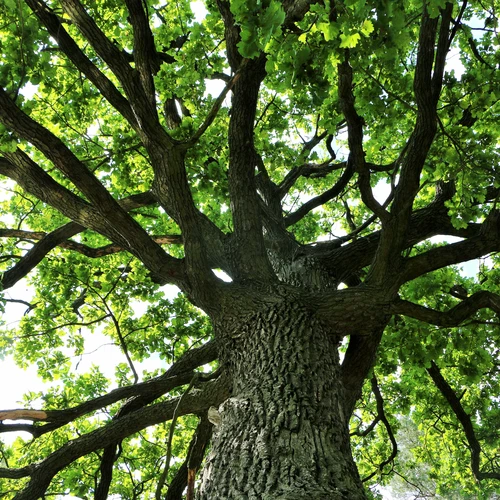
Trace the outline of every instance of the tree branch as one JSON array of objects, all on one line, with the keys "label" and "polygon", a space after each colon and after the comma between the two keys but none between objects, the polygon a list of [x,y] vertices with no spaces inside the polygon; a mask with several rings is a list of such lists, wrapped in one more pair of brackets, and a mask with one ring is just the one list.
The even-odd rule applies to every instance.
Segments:
[{"label": "tree branch", "polygon": [[153,79],[153,75],[157,73],[160,67],[160,63],[156,51],[153,35],[149,25],[147,13],[145,10],[147,4],[139,0],[125,0],[129,14],[129,18],[133,28],[134,44],[134,60],[136,69],[139,71],[142,87],[149,101],[152,109],[156,109],[156,105],[155,88]]},{"label": "tree branch", "polygon": [[281,200],[286,196],[297,180],[301,177],[305,177],[322,178],[334,171],[346,168],[347,162],[332,163],[330,159],[320,164],[306,163],[292,168],[279,185],[279,195]]},{"label": "tree branch", "polygon": [[[182,262],[168,255],[160,246],[156,244],[142,228],[119,204],[116,200],[108,204],[107,217],[103,216],[102,211],[97,209],[56,182],[25,153],[18,149],[15,153],[4,153],[4,158],[0,158],[0,175],[5,175],[15,180],[22,188],[36,196],[40,200],[52,206],[81,226],[86,227],[100,233],[136,256],[148,267],[153,274],[166,282],[176,282],[182,285],[184,272]],[[110,212],[112,206],[118,207],[114,214]],[[112,197],[108,192],[105,197]],[[97,204],[99,197],[94,197]],[[102,189],[105,188],[99,183]]]},{"label": "tree branch", "polygon": [[383,226],[379,247],[366,281],[374,284],[383,282],[391,269],[395,271],[391,280],[397,275],[397,269],[401,264],[401,255],[407,235],[413,203],[420,187],[420,175],[437,130],[437,113],[436,108],[441,88],[444,69],[444,63],[448,49],[449,27],[451,21],[452,3],[447,3],[441,14],[441,27],[437,43],[436,58],[434,63],[435,42],[439,18],[432,19],[427,11],[427,5],[425,4],[420,28],[418,49],[414,80],[414,90],[418,111],[414,129],[397,162],[401,165],[399,181],[394,191],[394,198],[390,212],[391,216]]},{"label": "tree branch", "polygon": [[[175,388],[190,382],[194,376],[193,369],[216,360],[217,354],[216,341],[211,341],[201,347],[189,351],[180,358],[167,372],[160,376],[141,383],[116,389],[107,394],[81,404],[73,408],[61,410],[7,410],[0,412],[0,420],[25,419],[48,422],[41,426],[33,426],[28,430],[35,438],[60,427],[82,416],[124,399],[128,400],[125,406],[120,410],[120,414],[127,408],[131,411],[142,407]],[[10,429],[7,423],[0,427],[0,432],[5,432],[17,429]]]},{"label": "tree branch", "polygon": [[[67,240],[71,237],[86,229],[79,224],[71,222],[49,233],[7,229],[0,229],[0,237],[15,237],[39,240],[17,264],[3,274],[1,282],[3,290],[9,288],[29,273],[51,250],[57,246],[79,252],[91,258],[98,258],[106,255],[124,250],[120,245],[112,244],[97,248],[92,248],[82,244]],[[148,192],[130,196],[119,201],[120,205],[127,211],[156,202],[152,194]],[[152,237],[157,244],[174,244],[183,242],[181,235]]]},{"label": "tree branch", "polygon": [[312,210],[317,207],[322,205],[340,195],[354,175],[354,170],[353,163],[349,164],[340,178],[334,186],[324,192],[320,195],[304,203],[299,209],[285,217],[285,224],[287,227],[296,223],[307,215]]},{"label": "tree branch", "polygon": [[200,138],[204,133],[208,129],[215,119],[227,95],[232,89],[240,77],[241,76],[241,72],[248,60],[243,59],[240,67],[238,70],[226,83],[224,88],[214,103],[210,111],[203,122],[193,136],[184,143],[186,146],[190,147],[197,143]]},{"label": "tree branch", "polygon": [[234,228],[234,245],[238,264],[239,278],[274,280],[274,274],[267,255],[262,230],[262,217],[259,199],[256,189],[255,168],[258,164],[258,157],[254,145],[254,123],[260,86],[265,74],[265,59],[263,56],[245,63],[241,75],[234,87],[232,108],[228,134],[229,150],[230,154],[228,179]]},{"label": "tree branch", "polygon": [[[54,476],[62,469],[82,456],[103,448],[121,440],[147,427],[171,419],[178,402],[178,398],[143,408],[126,415],[122,418],[113,421],[94,431],[84,435],[67,443],[37,464],[18,470],[0,468],[0,477],[22,477],[31,476],[31,480],[25,488],[15,496],[13,500],[30,500],[43,496]],[[220,405],[229,395],[227,378],[222,377],[215,381],[207,383],[200,393],[188,395],[179,409],[179,415],[204,412],[213,404]]]},{"label": "tree branch", "polygon": [[170,464],[172,451],[172,442],[177,421],[179,407],[194,385],[199,375],[195,374],[184,392],[178,400],[178,402],[174,411],[170,425],[168,437],[167,442],[167,447],[165,459],[165,464],[164,468],[159,477],[156,490],[155,495],[156,500],[162,500],[162,490],[164,486],[170,468]]},{"label": "tree branch", "polygon": [[196,473],[200,467],[204,457],[205,451],[211,438],[213,426],[209,421],[206,414],[202,414],[200,421],[190,443],[186,459],[177,472],[170,484],[167,492],[165,496],[165,500],[181,500],[184,498],[183,493],[187,487],[186,500],[194,500],[194,480]]},{"label": "tree branch", "polygon": [[393,314],[399,314],[411,317],[427,323],[443,327],[454,327],[459,325],[465,320],[469,318],[479,310],[487,307],[500,315],[500,295],[487,291],[480,291],[466,298],[457,305],[449,310],[444,312],[438,311],[403,300],[399,300],[390,307]]},{"label": "tree branch", "polygon": [[481,257],[489,253],[499,251],[500,249],[500,211],[493,210],[483,223],[477,226],[473,234],[465,240],[440,247],[435,248],[411,258],[407,259],[398,277],[399,283],[404,283],[429,272],[451,265]]},{"label": "tree branch", "polygon": [[156,109],[144,89],[140,71],[131,67],[125,54],[114,44],[108,39],[78,0],[63,0],[61,4],[66,13],[82,34],[91,45],[99,56],[109,67],[121,83],[136,117],[139,126],[137,130],[145,146],[149,146],[153,143],[168,147],[173,145],[172,141],[160,125]]},{"label": "tree branch", "polygon": [[111,81],[98,69],[78,46],[71,36],[67,33],[58,17],[53,12],[46,4],[43,0],[26,0],[26,2],[57,43],[64,54],[71,60],[78,70],[82,72],[97,88],[100,92],[108,101],[128,122],[138,133],[139,127],[135,116],[126,98],[119,92]]},{"label": "tree branch", "polygon": [[473,423],[470,417],[461,405],[460,400],[446,380],[443,377],[439,368],[434,361],[431,361],[431,367],[426,369],[434,383],[450,406],[457,419],[460,423],[465,434],[469,447],[471,455],[471,468],[475,478],[479,481],[486,479],[500,479],[500,472],[485,472],[481,471],[480,464],[481,446],[475,434]]},{"label": "tree branch", "polygon": [[[279,185],[279,193],[280,199],[284,198],[293,186],[299,177],[314,178],[321,178],[325,177],[330,173],[347,167],[347,162],[345,161],[334,163],[333,164],[331,159],[319,164],[308,163],[292,168],[285,177],[283,181]],[[395,162],[387,165],[380,165],[366,162],[366,165],[369,170],[380,172],[392,171],[395,166]]]},{"label": "tree branch", "polygon": [[[313,246],[300,249],[308,255],[320,260],[322,265],[329,271],[332,276],[342,280],[370,264],[373,260],[380,242],[381,231],[375,231],[348,244],[340,246],[344,242],[343,238],[329,242],[319,242]],[[403,244],[403,249],[409,248],[419,242],[436,235],[451,235],[471,239],[479,236],[481,228],[480,224],[469,224],[467,228],[457,229],[453,227],[445,203],[453,194],[453,190],[446,186],[437,186],[435,200],[426,207],[416,211],[411,215],[407,238]],[[406,267],[400,273],[401,280],[405,277]],[[415,269],[423,264],[415,262]],[[463,257],[454,263],[465,260]],[[479,244],[484,246],[480,237]],[[432,259],[429,259],[429,264],[433,263]],[[448,257],[443,253],[442,258]],[[485,230],[485,234],[489,233]]]},{"label": "tree branch", "polygon": [[379,464],[376,470],[361,480],[365,482],[369,480],[377,474],[380,474],[385,466],[394,461],[398,452],[398,446],[391,426],[384,411],[384,401],[378,385],[377,379],[375,375],[371,378],[371,387],[377,403],[377,417],[384,425],[388,434],[392,449],[390,456]]},{"label": "tree branch", "polygon": [[358,175],[358,184],[363,202],[383,222],[387,219],[388,215],[387,211],[374,198],[370,183],[370,174],[365,161],[365,153],[363,147],[363,120],[358,114],[354,104],[355,100],[353,92],[353,72],[348,60],[348,52],[346,49],[345,56],[345,60],[337,66],[339,82],[338,87],[340,106],[347,123],[348,133],[348,143],[349,149],[348,164]]},{"label": "tree branch", "polygon": [[356,402],[361,396],[364,382],[375,362],[376,358],[376,353],[381,340],[383,332],[383,327],[367,336],[361,336],[351,335],[348,347],[342,363],[341,370],[342,383],[345,391],[345,396],[343,406],[346,418],[350,418],[355,408]]}]

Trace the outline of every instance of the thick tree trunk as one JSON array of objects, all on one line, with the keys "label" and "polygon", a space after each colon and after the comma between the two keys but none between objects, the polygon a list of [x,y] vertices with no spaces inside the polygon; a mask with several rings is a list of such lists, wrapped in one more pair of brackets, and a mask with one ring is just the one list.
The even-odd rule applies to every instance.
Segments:
[{"label": "thick tree trunk", "polygon": [[210,500],[221,499],[289,500],[296,499],[366,499],[351,453],[348,432],[348,422],[343,410],[343,390],[341,382],[338,352],[338,337],[315,319],[313,313],[295,303],[281,303],[247,318],[246,323],[224,325],[227,336],[221,343],[226,346],[221,356],[233,378],[233,396],[219,408],[220,424],[216,426],[213,447],[208,459],[198,498]]}]

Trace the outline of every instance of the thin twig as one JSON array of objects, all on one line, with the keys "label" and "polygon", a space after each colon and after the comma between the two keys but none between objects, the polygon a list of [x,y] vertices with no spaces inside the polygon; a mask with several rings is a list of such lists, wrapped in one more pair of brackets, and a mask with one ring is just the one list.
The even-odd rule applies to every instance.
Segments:
[{"label": "thin twig", "polygon": [[169,471],[172,451],[172,442],[179,409],[182,402],[186,396],[190,391],[198,379],[200,375],[195,374],[192,379],[186,390],[183,394],[179,399],[174,411],[172,419],[170,426],[167,444],[167,449],[165,466],[159,478],[156,490],[155,495],[156,500],[161,500],[162,496],[162,490],[166,480]]}]

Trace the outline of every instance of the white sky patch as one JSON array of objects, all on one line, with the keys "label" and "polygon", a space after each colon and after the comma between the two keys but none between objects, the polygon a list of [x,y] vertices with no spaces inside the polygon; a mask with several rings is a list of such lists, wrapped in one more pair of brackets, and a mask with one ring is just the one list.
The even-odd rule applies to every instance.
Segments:
[{"label": "white sky patch", "polygon": [[33,85],[33,84],[29,82],[25,85],[24,85],[20,92],[27,100],[32,99],[38,90],[38,85]]},{"label": "white sky patch", "polygon": [[232,279],[223,271],[219,269],[213,269],[212,271],[217,277],[226,282],[232,282]]},{"label": "white sky patch", "polygon": [[200,23],[204,20],[208,13],[208,11],[205,7],[204,3],[202,1],[196,0],[198,1],[191,2],[191,8],[193,12],[195,22]]},{"label": "white sky patch", "polygon": [[[225,82],[221,80],[211,79],[206,79],[205,82],[206,89],[203,97],[211,96],[214,98],[216,98],[221,94],[225,87]],[[229,92],[223,103],[227,107],[230,103],[230,94]]]},{"label": "white sky patch", "polygon": [[373,195],[376,200],[379,204],[383,205],[389,196],[391,192],[391,184],[385,180],[381,180],[376,185],[373,190]]},{"label": "white sky patch", "polygon": [[452,48],[449,52],[446,59],[446,63],[445,70],[448,72],[454,71],[454,75],[459,81],[465,72],[465,68],[460,60],[460,51],[456,48]]}]

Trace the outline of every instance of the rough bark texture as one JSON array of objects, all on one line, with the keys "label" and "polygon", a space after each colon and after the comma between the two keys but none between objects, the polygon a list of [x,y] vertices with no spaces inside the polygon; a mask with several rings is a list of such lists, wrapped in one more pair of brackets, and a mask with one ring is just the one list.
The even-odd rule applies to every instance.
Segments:
[{"label": "rough bark texture", "polygon": [[221,424],[216,427],[214,445],[208,459],[199,499],[334,499],[338,498],[363,499],[365,495],[351,454],[348,432],[348,421],[342,408],[343,388],[341,383],[338,351],[338,337],[313,317],[313,312],[296,303],[284,301],[254,315],[244,324],[233,325],[223,331],[231,338],[221,357],[232,375],[233,395],[219,409]]}]

